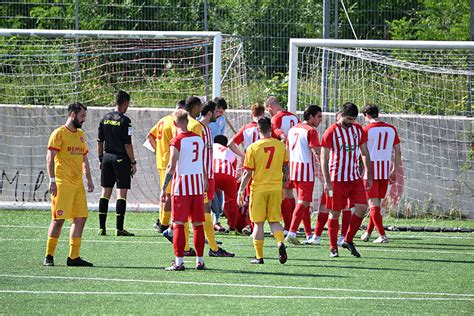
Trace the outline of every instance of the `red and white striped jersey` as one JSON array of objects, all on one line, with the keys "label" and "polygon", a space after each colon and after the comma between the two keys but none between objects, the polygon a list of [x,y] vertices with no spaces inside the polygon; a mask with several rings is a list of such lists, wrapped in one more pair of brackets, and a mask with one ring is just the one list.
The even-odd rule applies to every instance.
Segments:
[{"label": "red and white striped jersey", "polygon": [[[260,139],[257,122],[253,121],[253,122],[247,124],[240,129],[237,134],[234,135],[232,139],[237,146],[243,143],[244,149],[245,151],[253,143]],[[282,135],[282,131],[276,128],[272,124],[272,137],[277,139]]]},{"label": "red and white striped jersey", "polygon": [[314,170],[315,158],[311,150],[311,149],[320,145],[318,134],[315,128],[305,123],[300,123],[289,129],[287,141],[289,151],[290,171],[290,180],[295,181],[304,181],[311,182],[315,181],[315,168]]},{"label": "red and white striped jersey", "polygon": [[237,161],[237,156],[229,148],[217,143],[213,143],[213,169],[214,173],[224,174],[229,175],[235,177],[236,173],[235,169]]},{"label": "red and white striped jersey", "polygon": [[394,146],[400,143],[396,128],[392,125],[384,122],[372,122],[363,128],[367,135],[368,140],[367,144],[371,159],[373,179],[375,180],[384,179],[389,179],[389,176],[391,164],[392,151]]},{"label": "red and white striped jersey", "polygon": [[214,179],[213,168],[212,169],[213,159],[213,144],[212,133],[209,127],[206,127],[202,122],[198,122],[202,125],[202,137],[204,144],[204,152],[203,154],[204,164],[208,178],[209,179]]},{"label": "red and white striped jersey", "polygon": [[170,146],[175,147],[179,152],[179,157],[172,182],[171,195],[175,196],[192,195],[200,195],[204,194],[203,171],[203,157],[204,143],[200,135],[188,131],[179,134],[170,141]]},{"label": "red and white striped jersey", "polygon": [[359,168],[360,148],[361,145],[367,142],[367,135],[360,124],[354,123],[351,127],[345,128],[336,124],[331,125],[324,133],[322,139],[322,147],[330,149],[329,170],[331,181],[343,182],[356,180],[360,178]]},{"label": "red and white striped jersey", "polygon": [[283,111],[278,111],[276,115],[273,116],[271,120],[273,125],[277,128],[281,130],[287,136],[290,129],[290,128],[294,126],[300,122],[297,116],[292,113],[288,111],[282,110]]}]

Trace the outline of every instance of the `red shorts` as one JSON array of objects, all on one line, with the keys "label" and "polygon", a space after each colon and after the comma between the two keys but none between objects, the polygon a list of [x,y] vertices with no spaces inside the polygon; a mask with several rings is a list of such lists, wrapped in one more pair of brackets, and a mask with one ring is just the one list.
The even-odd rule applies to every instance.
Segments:
[{"label": "red shorts", "polygon": [[366,192],[367,198],[374,198],[381,199],[385,198],[387,192],[389,181],[388,179],[381,179],[377,180],[373,180],[373,184],[370,190]]},{"label": "red shorts", "polygon": [[217,173],[215,175],[214,173],[215,181],[215,189],[219,189],[223,191],[225,194],[225,200],[228,201],[232,201],[237,199],[237,194],[238,188],[236,180],[233,176],[225,174]]},{"label": "red shorts", "polygon": [[204,202],[203,195],[189,195],[185,196],[172,196],[171,203],[172,217],[174,221],[187,222],[189,218],[193,223],[205,221],[204,208]]},{"label": "red shorts", "polygon": [[332,182],[333,190],[333,198],[326,196],[326,207],[331,210],[336,211],[340,211],[344,209],[353,204],[363,204],[368,205],[367,200],[365,187],[362,179],[357,179],[359,180],[344,182],[338,182],[336,181]]},{"label": "red shorts", "polygon": [[284,189],[291,190],[289,189],[293,189],[295,188],[294,183],[294,181],[287,181],[285,184]]},{"label": "red shorts", "polygon": [[215,189],[215,179],[208,179],[208,188],[207,192],[204,195],[204,203],[209,203],[214,199]]},{"label": "red shorts", "polygon": [[313,196],[314,182],[310,181],[292,181],[296,190],[297,194],[297,199],[300,200],[311,203],[313,198]]},{"label": "red shorts", "polygon": [[[328,195],[324,192],[323,192],[320,199],[320,205],[321,205],[325,206],[326,204],[326,198],[327,200],[326,195]],[[350,208],[354,207],[354,203],[351,202],[349,198],[347,201],[346,209],[350,209]]]}]

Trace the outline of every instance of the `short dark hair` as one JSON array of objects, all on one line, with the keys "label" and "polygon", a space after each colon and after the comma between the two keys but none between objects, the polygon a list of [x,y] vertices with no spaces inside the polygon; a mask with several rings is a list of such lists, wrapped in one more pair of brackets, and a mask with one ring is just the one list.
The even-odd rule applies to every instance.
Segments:
[{"label": "short dark hair", "polygon": [[228,106],[226,100],[224,98],[220,97],[215,97],[213,100],[214,104],[215,102],[217,106],[217,109],[221,109],[227,110]]},{"label": "short dark hair", "polygon": [[176,105],[176,109],[185,109],[186,105],[186,102],[183,98],[182,100],[179,100]]},{"label": "short dark hair", "polygon": [[116,104],[120,106],[124,105],[125,103],[130,101],[130,95],[126,92],[122,90],[120,90],[116,93],[115,100]]},{"label": "short dark hair", "polygon": [[222,145],[223,146],[227,147],[228,143],[228,138],[224,135],[216,135],[214,138],[214,143],[217,143]]},{"label": "short dark hair", "polygon": [[201,110],[201,116],[205,116],[206,115],[210,112],[214,112],[217,106],[217,104],[215,102],[211,101],[207,101],[204,105]]},{"label": "short dark hair", "polygon": [[357,107],[354,103],[350,102],[347,102],[343,104],[342,111],[342,115],[344,116],[355,117],[355,118],[357,117],[359,112]]},{"label": "short dark hair", "polygon": [[310,116],[315,116],[320,112],[322,112],[322,110],[319,106],[315,105],[308,105],[303,114],[304,121],[310,119]]},{"label": "short dark hair", "polygon": [[260,132],[264,134],[265,134],[271,131],[271,122],[270,118],[266,117],[263,117],[258,120],[258,127]]},{"label": "short dark hair", "polygon": [[364,107],[363,112],[364,116],[366,116],[368,115],[373,118],[377,118],[379,115],[379,110],[377,106],[373,104],[368,104]]},{"label": "short dark hair", "polygon": [[185,107],[186,111],[190,112],[195,106],[198,106],[202,104],[200,99],[198,97],[192,96],[190,96],[186,98],[185,103]]},{"label": "short dark hair", "polygon": [[80,102],[76,102],[71,104],[68,106],[68,115],[69,115],[73,112],[77,115],[83,110],[87,111],[87,107],[81,103]]}]

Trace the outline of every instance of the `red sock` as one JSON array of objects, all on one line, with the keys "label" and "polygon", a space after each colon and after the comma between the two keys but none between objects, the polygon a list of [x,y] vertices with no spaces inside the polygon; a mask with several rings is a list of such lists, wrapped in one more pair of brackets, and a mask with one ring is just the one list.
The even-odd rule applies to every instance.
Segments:
[{"label": "red sock", "polygon": [[348,231],[345,236],[345,241],[349,242],[353,242],[353,239],[359,229],[361,224],[363,220],[363,218],[356,215],[357,214],[352,214],[349,226]]},{"label": "red sock", "polygon": [[380,236],[381,236],[385,235],[385,231],[383,225],[381,212],[381,208],[376,206],[375,206],[370,209],[370,218],[373,222]]},{"label": "red sock", "polygon": [[316,226],[314,232],[315,235],[317,236],[321,236],[325,226],[328,220],[328,217],[329,213],[325,213],[319,212],[319,214],[316,222]]},{"label": "red sock", "polygon": [[186,243],[185,238],[184,225],[182,224],[174,224],[173,235],[173,240],[174,252],[176,257],[182,257],[184,256],[184,252],[185,244]]},{"label": "red sock", "polygon": [[339,220],[337,219],[329,219],[328,222],[328,232],[330,244],[330,249],[338,249],[337,243],[339,227]]},{"label": "red sock", "polygon": [[238,208],[237,201],[235,200],[229,200],[224,202],[224,212],[227,218],[227,222],[230,229],[235,229],[237,222],[237,216]]},{"label": "red sock", "polygon": [[287,232],[290,228],[292,218],[293,210],[292,206],[291,205],[290,199],[286,198],[282,200],[281,207],[281,214],[283,218],[284,223],[284,227]]},{"label": "red sock", "polygon": [[297,204],[294,212],[293,213],[292,219],[289,231],[293,233],[296,233],[298,230],[300,224],[303,217],[304,212],[306,208],[305,208],[303,204]]},{"label": "red sock", "polygon": [[309,207],[305,207],[302,220],[303,222],[305,233],[307,236],[312,235],[311,222],[310,208]]},{"label": "red sock", "polygon": [[371,215],[370,214],[368,223],[367,227],[367,231],[370,235],[373,231],[375,226],[374,223],[374,222]]},{"label": "red sock", "polygon": [[341,235],[344,236],[346,235],[348,227],[349,227],[350,219],[352,215],[352,211],[348,209],[346,209],[342,211],[342,218],[341,231]]},{"label": "red sock", "polygon": [[193,238],[196,254],[196,256],[201,257],[202,257],[204,252],[205,238],[204,230],[203,225],[198,225],[200,226],[193,226],[193,230],[194,240]]}]

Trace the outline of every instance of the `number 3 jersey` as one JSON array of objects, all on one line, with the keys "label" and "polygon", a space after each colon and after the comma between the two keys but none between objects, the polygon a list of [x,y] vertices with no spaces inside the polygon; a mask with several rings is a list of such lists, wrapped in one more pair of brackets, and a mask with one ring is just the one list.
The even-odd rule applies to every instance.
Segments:
[{"label": "number 3 jersey", "polygon": [[175,147],[179,153],[179,157],[173,179],[171,191],[171,195],[175,196],[196,195],[200,195],[204,194],[203,169],[203,161],[204,143],[201,136],[189,131],[187,132],[181,133],[171,140],[170,146]]}]

